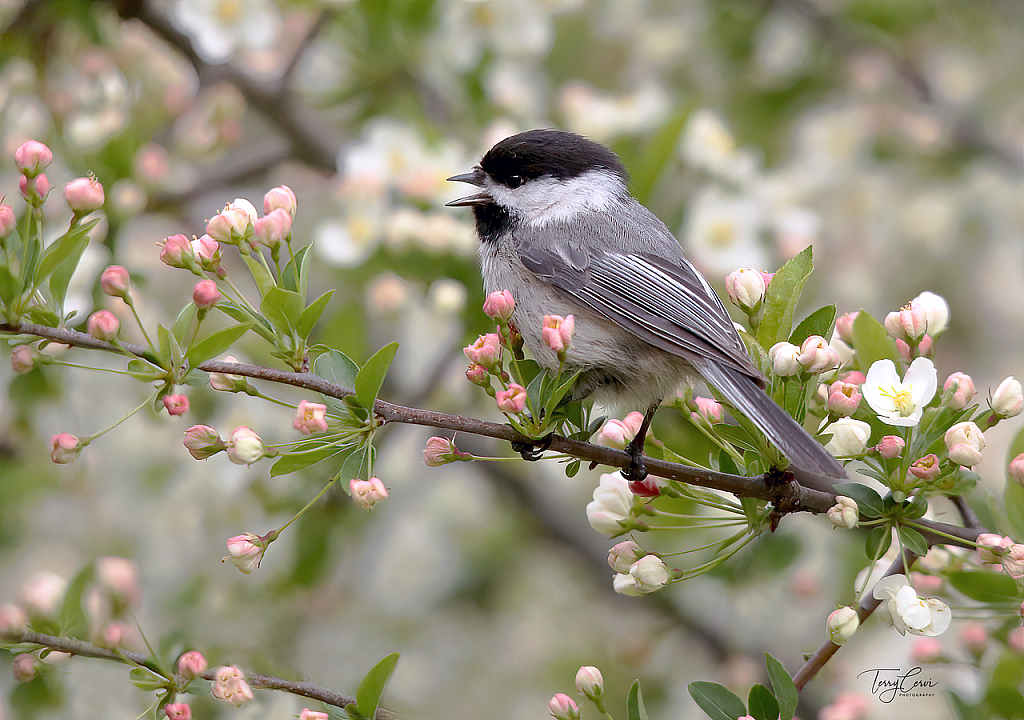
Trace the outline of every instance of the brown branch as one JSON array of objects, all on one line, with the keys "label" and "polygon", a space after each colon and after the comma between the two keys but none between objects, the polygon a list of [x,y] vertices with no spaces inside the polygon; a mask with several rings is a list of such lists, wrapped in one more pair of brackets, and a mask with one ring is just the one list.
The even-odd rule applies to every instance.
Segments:
[{"label": "brown branch", "polygon": [[[644,457],[644,463],[650,475],[727,492],[740,497],[752,497],[768,501],[787,512],[824,513],[835,504],[834,494],[805,487],[796,482],[779,483],[775,475],[745,477]],[[511,442],[532,443],[508,425],[429,410],[398,405],[377,399],[373,409],[383,421],[419,425],[474,434]],[[211,360],[197,366],[200,371],[239,375],[311,390],[338,399],[354,394],[354,390],[330,382],[312,373],[298,373],[259,366]],[[73,330],[27,323],[13,324],[0,322],[0,332],[36,336],[72,346],[144,357],[150,353],[145,346],[120,342],[119,347]],[[627,452],[553,435],[548,449],[598,464],[620,468],[628,468],[633,460]],[[921,519],[914,524],[925,528],[922,532],[929,544],[956,544],[971,548],[981,529],[967,528]],[[954,536],[955,541],[936,533]]]},{"label": "brown branch", "polygon": [[[23,630],[19,631],[10,631],[0,634],[2,642],[32,644],[83,657],[107,660],[129,665],[146,667],[157,673],[156,666],[149,657],[132,651],[106,649],[76,638],[55,636]],[[355,698],[335,692],[317,683],[309,681],[290,681],[278,677],[246,672],[245,680],[253,689],[264,689],[281,690],[341,708],[356,702]],[[375,715],[376,720],[396,720],[397,714],[380,708]],[[200,675],[204,680],[214,681],[216,670],[211,669]]]}]

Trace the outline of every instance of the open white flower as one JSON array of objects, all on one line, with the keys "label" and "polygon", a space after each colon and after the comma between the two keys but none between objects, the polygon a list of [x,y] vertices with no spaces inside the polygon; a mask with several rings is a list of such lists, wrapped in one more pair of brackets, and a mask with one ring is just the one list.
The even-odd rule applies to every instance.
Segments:
[{"label": "open white flower", "polygon": [[885,423],[898,426],[914,426],[920,422],[924,409],[934,396],[937,386],[937,372],[931,360],[920,357],[913,360],[902,381],[893,362],[887,359],[874,362],[869,369],[862,390],[863,398]]},{"label": "open white flower", "polygon": [[882,579],[873,587],[873,597],[883,601],[892,618],[894,626],[902,636],[909,632],[914,635],[927,636],[936,636],[942,634],[949,626],[951,619],[951,609],[943,602],[934,598],[919,598],[905,576],[900,573]]}]

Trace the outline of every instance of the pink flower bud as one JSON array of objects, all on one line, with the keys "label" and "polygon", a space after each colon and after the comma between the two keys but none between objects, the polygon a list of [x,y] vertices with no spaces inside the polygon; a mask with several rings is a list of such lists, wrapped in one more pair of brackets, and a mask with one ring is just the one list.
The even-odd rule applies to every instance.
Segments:
[{"label": "pink flower bud", "polygon": [[592,699],[599,699],[603,694],[603,676],[598,668],[591,666],[581,666],[575,677],[575,683],[578,690],[586,697]]},{"label": "pink flower bud", "polygon": [[74,179],[66,184],[64,190],[64,198],[75,215],[83,216],[94,211],[101,209],[104,203],[104,191],[100,182],[93,176]]},{"label": "pink flower bud", "polygon": [[211,688],[211,692],[215,698],[229,702],[237,707],[253,699],[252,689],[244,679],[244,673],[235,666],[222,666],[215,671],[215,678]]},{"label": "pink flower bud", "polygon": [[853,326],[860,311],[846,313],[835,320],[835,330],[841,340],[849,345],[853,345]]},{"label": "pink flower bud", "polygon": [[483,387],[488,387],[490,383],[489,374],[484,367],[474,362],[469,365],[466,372],[467,379],[474,384]]},{"label": "pink flower bud", "polygon": [[190,268],[194,261],[192,244],[184,234],[178,234],[165,238],[163,243],[160,255],[160,260],[171,267],[178,268]]},{"label": "pink flower bud", "polygon": [[935,663],[941,661],[943,657],[943,647],[941,641],[934,637],[920,637],[915,639],[912,645],[910,655],[913,660],[918,663]]},{"label": "pink flower bud", "polygon": [[799,361],[800,352],[800,348],[788,342],[782,341],[772,346],[769,351],[769,357],[772,367],[773,374],[782,377],[786,377],[796,375],[801,372],[802,367]]},{"label": "pink flower bud", "polygon": [[563,693],[558,693],[553,696],[548,704],[550,714],[557,720],[579,720],[580,714],[578,707],[571,697]]},{"label": "pink flower bud", "polygon": [[829,385],[829,393],[826,405],[829,412],[836,416],[845,417],[852,415],[856,410],[860,403],[862,396],[857,385],[838,380]]},{"label": "pink flower bud", "polygon": [[1001,418],[1009,418],[1020,414],[1024,408],[1024,396],[1021,383],[1011,376],[1004,379],[994,392],[990,404],[993,411]]},{"label": "pink flower bud", "polygon": [[950,461],[958,465],[966,467],[972,467],[980,463],[983,457],[980,451],[969,443],[957,443],[948,448],[948,456]]},{"label": "pink flower bud", "polygon": [[186,430],[184,436],[184,444],[190,454],[197,460],[203,460],[227,448],[226,443],[220,438],[218,433],[211,427],[203,425],[195,425]]},{"label": "pink flower bud", "polygon": [[901,359],[908,361],[912,360],[914,357],[919,356],[925,357],[930,356],[933,346],[933,340],[931,336],[926,333],[919,341],[916,348],[916,353],[911,351],[910,346],[902,338],[896,338],[895,342],[898,353]]},{"label": "pink flower bud", "polygon": [[329,720],[329,715],[325,712],[314,711],[307,708],[304,708],[300,713],[299,720]]},{"label": "pink flower bud", "polygon": [[489,317],[499,323],[504,324],[510,320],[515,306],[515,301],[510,291],[506,289],[499,291],[493,292],[488,295],[483,305],[483,312]]},{"label": "pink flower bud", "polygon": [[624,574],[628,573],[630,567],[647,553],[634,541],[628,540],[617,544],[610,549],[608,556],[608,564],[615,572]]},{"label": "pink flower bud", "polygon": [[31,177],[36,175],[51,163],[53,159],[53,153],[46,145],[38,141],[30,140],[21,145],[14,153],[15,164],[21,173]]},{"label": "pink flower bud", "polygon": [[243,574],[250,574],[259,566],[268,544],[258,536],[248,532],[241,535],[229,538],[226,543],[229,554],[221,561],[230,560]]},{"label": "pink flower bud", "polygon": [[501,346],[500,337],[495,333],[490,333],[481,336],[471,345],[464,348],[464,353],[471,362],[486,368],[492,368],[499,363],[501,356]]},{"label": "pink flower bud", "polygon": [[214,240],[222,244],[237,245],[242,241],[247,239],[252,233],[255,217],[251,217],[245,209],[229,206],[222,211],[208,222],[206,229],[207,234]]},{"label": "pink flower bud", "polygon": [[897,312],[890,313],[885,317],[884,325],[887,331],[892,337],[902,339],[909,342],[915,342],[921,339],[928,330],[926,314],[920,306],[916,308],[912,305],[907,305]]},{"label": "pink flower bud", "polygon": [[50,452],[51,460],[57,464],[68,464],[73,462],[80,454],[84,447],[79,438],[69,433],[60,433],[51,437],[50,446]]},{"label": "pink flower bud", "polygon": [[207,661],[201,652],[193,650],[186,652],[179,656],[176,667],[177,674],[187,679],[191,679],[197,677],[207,670],[208,666]]},{"label": "pink flower bud", "polygon": [[227,446],[227,454],[230,461],[236,464],[249,465],[271,454],[269,449],[265,446],[260,437],[250,428],[242,426],[235,429],[230,435]]},{"label": "pink flower bud", "polygon": [[210,235],[205,234],[198,238],[194,238],[190,243],[193,255],[199,262],[202,268],[206,270],[216,270],[220,263],[220,246]]},{"label": "pink flower bud", "polygon": [[167,413],[171,416],[178,416],[186,414],[189,410],[189,401],[187,396],[182,394],[170,394],[164,396],[162,400]]},{"label": "pink flower bud", "polygon": [[262,245],[272,250],[290,237],[292,226],[292,216],[285,210],[279,208],[254,222],[253,237]]},{"label": "pink flower bud", "polygon": [[929,454],[918,459],[909,468],[909,473],[922,480],[931,481],[938,477],[941,469],[939,459],[935,454]]},{"label": "pink flower bud", "polygon": [[555,315],[547,315],[543,317],[542,339],[551,350],[557,353],[564,352],[570,344],[574,331],[574,315],[563,317]]},{"label": "pink flower bud", "polygon": [[512,414],[522,413],[524,409],[527,397],[525,389],[521,386],[515,383],[510,383],[508,390],[501,390],[497,391],[495,397],[498,409],[505,413]]},{"label": "pink flower bud", "polygon": [[192,716],[191,709],[187,703],[169,703],[164,706],[164,712],[168,720],[191,720]]},{"label": "pink flower bud", "polygon": [[353,500],[358,506],[370,511],[376,503],[381,500],[388,497],[388,491],[380,479],[376,477],[373,477],[368,480],[363,480],[355,478],[350,481],[350,491]]},{"label": "pink flower bud", "polygon": [[277,209],[281,209],[287,212],[290,216],[294,217],[297,210],[297,200],[293,191],[285,185],[281,185],[268,191],[264,197],[264,212],[268,215]]},{"label": "pink flower bud", "polygon": [[819,373],[837,367],[839,362],[837,351],[832,347],[828,343],[823,337],[811,335],[801,345],[797,361],[804,370],[811,373]]},{"label": "pink flower bud", "polygon": [[121,266],[112,265],[107,267],[101,275],[100,282],[102,291],[108,296],[124,298],[128,295],[130,287],[130,276],[127,270]]},{"label": "pink flower bud", "polygon": [[865,383],[866,377],[864,373],[860,371],[853,370],[845,372],[840,375],[840,379],[847,383],[855,385],[859,388],[861,386]]},{"label": "pink flower bud", "polygon": [[643,420],[643,415],[638,412],[630,412],[623,420],[613,419],[606,421],[595,437],[594,442],[601,445],[618,449],[624,449],[634,438],[639,430]]},{"label": "pink flower bud", "polygon": [[1006,548],[1006,552],[1002,557],[1002,565],[1003,569],[1011,578],[1018,579],[1024,578],[1024,545],[1015,543]]},{"label": "pink flower bud", "polygon": [[0,204],[0,239],[8,237],[16,227],[17,219],[12,208],[5,204]]},{"label": "pink flower bud", "polygon": [[14,679],[20,683],[25,683],[35,678],[36,674],[36,663],[35,658],[30,654],[26,653],[22,653],[15,656],[12,667]]},{"label": "pink flower bud", "polygon": [[469,459],[464,453],[459,452],[455,445],[453,440],[445,437],[434,436],[428,439],[424,451],[424,462],[427,467],[438,467],[455,462],[461,459]]},{"label": "pink flower bud", "polygon": [[205,309],[211,308],[223,298],[215,281],[208,279],[202,279],[197,282],[194,288],[192,296],[193,301],[198,308]]},{"label": "pink flower bud", "polygon": [[296,416],[293,422],[293,428],[300,431],[303,435],[309,435],[315,432],[320,432],[328,430],[328,424],[326,418],[326,405],[318,403],[310,403],[305,400],[301,400],[297,408]]},{"label": "pink flower bud", "polygon": [[948,405],[952,410],[959,410],[964,408],[968,405],[975,394],[975,386],[970,376],[961,372],[953,372],[946,380],[943,386],[943,393],[951,393]]},{"label": "pink flower bud", "polygon": [[693,402],[696,407],[696,411],[690,414],[695,422],[703,422],[710,425],[721,423],[723,420],[723,406],[716,399],[700,396],[693,397]]},{"label": "pink flower bud", "polygon": [[751,268],[741,268],[730,273],[726,276],[725,283],[728,295],[731,301],[747,314],[754,313],[759,309],[764,298],[767,284],[761,272]]},{"label": "pink flower bud", "polygon": [[770,284],[776,273],[772,272],[764,271],[759,271],[762,277],[766,286],[770,285]]},{"label": "pink flower bud", "polygon": [[113,341],[117,335],[119,327],[119,322],[116,316],[111,312],[107,310],[102,310],[94,313],[90,316],[87,322],[87,328],[88,334],[97,339],[109,342]]},{"label": "pink flower bud", "polygon": [[900,456],[905,446],[905,442],[900,436],[889,435],[883,437],[876,446],[876,450],[881,457],[888,459],[896,458]]},{"label": "pink flower bud", "polygon": [[12,350],[11,359],[11,363],[13,371],[19,374],[23,374],[29,372],[35,368],[36,364],[36,352],[30,345],[19,345]]},{"label": "pink flower bud", "polygon": [[1014,544],[1011,538],[992,533],[982,533],[977,537],[978,549],[978,560],[981,564],[998,565],[1002,565],[1002,557],[1005,553],[1008,547]]},{"label": "pink flower bud", "polygon": [[1009,463],[1008,473],[1009,479],[1021,485],[1024,485],[1024,453],[1020,453]]},{"label": "pink flower bud", "polygon": [[27,628],[28,620],[27,615],[21,607],[10,603],[5,603],[0,606],[0,635],[6,634],[17,633]]}]

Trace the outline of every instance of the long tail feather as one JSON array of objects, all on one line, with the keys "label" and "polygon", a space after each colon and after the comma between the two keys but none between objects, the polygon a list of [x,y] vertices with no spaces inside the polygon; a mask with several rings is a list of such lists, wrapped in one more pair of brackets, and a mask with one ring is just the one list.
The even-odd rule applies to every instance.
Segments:
[{"label": "long tail feather", "polygon": [[818,489],[831,490],[831,481],[847,478],[847,474],[835,458],[798,423],[763,391],[752,378],[734,369],[712,362],[694,364],[705,380],[715,387],[729,402],[758,427],[766,436],[791,462],[790,468],[802,484],[807,484]]}]

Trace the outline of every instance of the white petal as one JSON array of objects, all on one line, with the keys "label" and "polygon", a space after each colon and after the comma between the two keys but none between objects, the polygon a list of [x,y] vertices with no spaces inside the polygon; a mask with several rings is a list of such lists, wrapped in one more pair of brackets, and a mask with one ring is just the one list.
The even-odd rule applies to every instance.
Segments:
[{"label": "white petal", "polygon": [[901,574],[896,574],[884,578],[877,582],[874,587],[872,593],[874,598],[879,600],[894,599],[897,593],[901,588],[909,585],[906,577]]},{"label": "white petal", "polygon": [[912,398],[915,408],[922,407],[928,403],[935,394],[937,387],[937,372],[931,360],[923,357],[918,357],[910,365],[904,379],[904,385],[910,385]]}]

